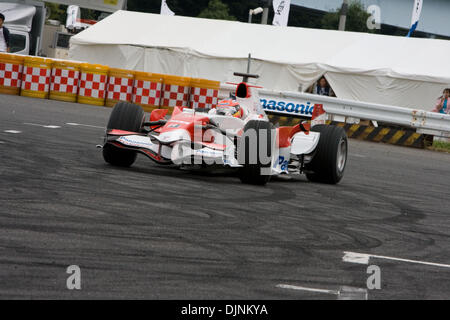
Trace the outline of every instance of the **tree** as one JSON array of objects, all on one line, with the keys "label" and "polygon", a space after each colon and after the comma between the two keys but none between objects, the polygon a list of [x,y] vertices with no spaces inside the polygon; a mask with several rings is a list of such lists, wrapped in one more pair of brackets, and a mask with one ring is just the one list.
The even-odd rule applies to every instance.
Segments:
[{"label": "tree", "polygon": [[203,10],[198,16],[198,17],[203,18],[218,19],[223,20],[231,20],[235,21],[236,19],[234,16],[230,15],[228,5],[224,4],[222,1],[218,0],[210,0],[208,7]]},{"label": "tree", "polygon": [[131,11],[143,12],[154,13],[158,13],[160,12],[161,2],[160,0],[128,0],[127,3],[127,9]]},{"label": "tree", "polygon": [[[365,32],[372,32],[374,31],[367,28],[367,21],[370,16],[370,14],[366,12],[364,5],[358,0],[356,0],[351,2],[348,9],[346,25],[346,31]],[[334,11],[328,13],[323,17],[322,22],[322,28],[325,29],[337,30],[339,26],[340,12],[340,7]]]},{"label": "tree", "polygon": [[[263,5],[266,0],[238,0],[240,1],[232,0],[222,0],[223,3],[227,4],[230,10],[230,14],[237,18],[235,19],[242,22],[247,22],[248,18],[249,10],[254,9],[258,7]],[[260,14],[253,17],[253,23],[260,23],[262,15]]]},{"label": "tree", "polygon": [[[170,8],[177,15],[193,17],[198,17],[206,9],[208,9],[209,0],[167,0],[167,3]],[[229,16],[234,16],[236,21],[247,22],[248,20],[248,13],[250,9],[253,9],[263,5],[267,0],[221,0],[222,4],[228,5],[229,12]],[[154,13],[158,14],[160,12],[161,0],[128,0],[128,10],[132,11],[136,11]],[[262,15],[258,15],[253,18],[254,23],[259,23]]]},{"label": "tree", "polygon": [[65,5],[61,5],[53,3],[45,2],[46,7],[49,12],[49,19],[54,20],[60,21],[63,24],[67,23],[66,22],[67,16],[66,9],[67,11],[67,6]]}]

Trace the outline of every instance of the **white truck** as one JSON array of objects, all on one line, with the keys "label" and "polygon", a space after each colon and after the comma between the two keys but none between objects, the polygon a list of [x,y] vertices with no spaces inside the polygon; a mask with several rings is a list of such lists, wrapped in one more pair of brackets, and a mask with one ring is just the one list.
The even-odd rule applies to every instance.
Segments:
[{"label": "white truck", "polygon": [[46,13],[45,5],[43,2],[26,0],[19,3],[11,2],[0,2],[0,12],[5,15],[5,20],[4,25],[10,30],[10,43],[11,53],[15,53],[27,55],[42,55],[42,36],[44,28]]},{"label": "white truck", "polygon": [[[69,40],[71,35],[53,24],[46,24],[46,20],[47,10],[43,1],[31,0],[0,0],[0,12],[5,15],[5,20],[4,25],[10,30],[10,43],[11,53],[27,55],[46,56],[60,58],[64,58],[63,54],[57,49],[68,50]],[[106,12],[112,12],[126,8],[127,0],[50,0],[49,2],[66,5],[77,5],[81,7]]]}]

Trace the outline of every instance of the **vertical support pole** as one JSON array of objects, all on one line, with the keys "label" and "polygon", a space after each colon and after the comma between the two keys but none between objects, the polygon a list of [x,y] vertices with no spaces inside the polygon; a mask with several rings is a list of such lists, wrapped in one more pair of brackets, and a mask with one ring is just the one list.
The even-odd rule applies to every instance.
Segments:
[{"label": "vertical support pole", "polygon": [[346,21],[348,10],[348,0],[343,0],[343,3],[341,8],[339,26],[339,30],[344,31],[345,31],[346,27]]},{"label": "vertical support pole", "polygon": [[272,5],[272,0],[267,0],[264,5],[264,10],[263,12],[261,24],[268,24],[268,18],[270,6]]}]

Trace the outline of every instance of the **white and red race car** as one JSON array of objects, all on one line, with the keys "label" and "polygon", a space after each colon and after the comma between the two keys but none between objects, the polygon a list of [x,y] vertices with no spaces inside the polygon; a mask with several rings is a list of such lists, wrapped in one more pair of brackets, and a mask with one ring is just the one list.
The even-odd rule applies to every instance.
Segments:
[{"label": "white and red race car", "polygon": [[217,108],[196,110],[185,107],[176,107],[169,118],[166,109],[153,110],[148,118],[140,106],[123,102],[118,103],[113,109],[108,122],[103,151],[104,160],[108,163],[117,166],[129,167],[133,164],[139,152],[160,164],[192,169],[219,166],[237,170],[242,183],[264,185],[269,181],[271,176],[287,174],[305,174],[309,180],[314,181],[335,184],[342,179],[347,161],[347,137],[343,128],[324,124],[316,125],[311,128],[309,123],[301,122],[296,126],[275,128],[270,122],[261,105],[256,87],[248,84],[248,77],[258,77],[253,75],[236,73],[235,75],[244,77],[244,81],[238,84],[234,98],[218,102]]}]

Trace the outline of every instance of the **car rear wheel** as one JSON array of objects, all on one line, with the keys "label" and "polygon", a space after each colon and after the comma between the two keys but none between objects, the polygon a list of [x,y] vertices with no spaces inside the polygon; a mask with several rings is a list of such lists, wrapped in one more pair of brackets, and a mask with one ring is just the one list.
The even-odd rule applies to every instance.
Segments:
[{"label": "car rear wheel", "polygon": [[[114,129],[135,132],[140,132],[144,118],[145,113],[141,107],[134,104],[124,102],[118,102],[115,106],[112,111],[107,126],[107,130]],[[103,157],[106,162],[114,166],[127,167],[131,166],[135,162],[137,155],[136,151],[122,149],[109,144],[106,144],[103,149]]]},{"label": "car rear wheel", "polygon": [[347,136],[344,129],[338,126],[326,125],[316,125],[310,130],[312,131],[320,133],[320,140],[315,152],[316,152],[311,163],[306,166],[306,170],[310,172],[306,174],[308,180],[315,182],[321,182],[331,184],[336,184],[340,182],[343,177],[347,161],[348,145]]}]

